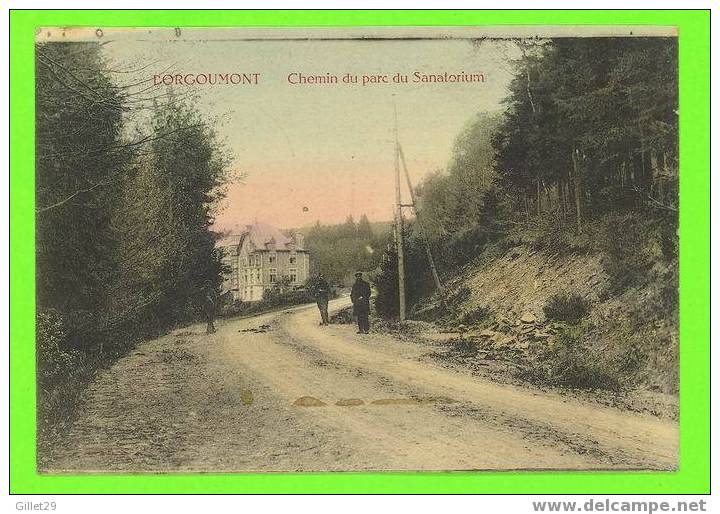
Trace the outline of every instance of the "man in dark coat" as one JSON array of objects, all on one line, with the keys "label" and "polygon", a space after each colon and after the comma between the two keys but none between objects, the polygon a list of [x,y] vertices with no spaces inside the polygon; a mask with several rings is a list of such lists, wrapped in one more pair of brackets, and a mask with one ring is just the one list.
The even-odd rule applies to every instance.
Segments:
[{"label": "man in dark coat", "polygon": [[329,325],[328,305],[330,296],[330,287],[328,283],[321,272],[317,276],[314,287],[314,296],[321,315],[321,325]]},{"label": "man in dark coat", "polygon": [[363,280],[362,276],[362,272],[355,272],[356,281],[351,289],[351,300],[353,304],[353,311],[357,319],[359,334],[367,334],[370,328],[369,321],[370,298],[371,292],[369,283]]}]

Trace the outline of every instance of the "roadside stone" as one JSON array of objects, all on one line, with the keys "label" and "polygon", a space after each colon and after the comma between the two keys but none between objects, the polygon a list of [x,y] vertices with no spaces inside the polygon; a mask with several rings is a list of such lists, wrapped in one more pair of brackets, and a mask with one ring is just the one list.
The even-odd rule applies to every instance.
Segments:
[{"label": "roadside stone", "polygon": [[533,314],[529,312],[526,312],[521,316],[520,321],[523,323],[528,324],[535,323],[537,319]]},{"label": "roadside stone", "polygon": [[512,345],[515,340],[513,337],[509,336],[501,336],[496,342],[496,346],[502,347],[506,347]]}]

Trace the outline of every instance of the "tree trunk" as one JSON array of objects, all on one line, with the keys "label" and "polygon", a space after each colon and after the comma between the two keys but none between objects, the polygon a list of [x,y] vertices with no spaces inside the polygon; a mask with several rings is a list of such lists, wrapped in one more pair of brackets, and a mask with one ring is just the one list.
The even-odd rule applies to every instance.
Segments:
[{"label": "tree trunk", "polygon": [[578,231],[582,231],[582,203],[581,199],[582,191],[582,182],[579,150],[575,149],[572,154],[573,166],[573,174],[574,190],[576,213],[577,227]]},{"label": "tree trunk", "polygon": [[563,216],[565,211],[564,208],[563,187],[563,183],[562,178],[558,178],[557,187],[556,191],[557,191],[556,199],[559,211]]},{"label": "tree trunk", "polygon": [[544,194],[546,201],[546,208],[548,212],[553,212],[553,197],[551,189],[547,187],[546,183],[543,180],[542,184],[543,190],[545,194]]},{"label": "tree trunk", "polygon": [[530,219],[530,211],[529,198],[527,192],[525,192],[524,197],[525,209],[526,219],[529,223]]}]

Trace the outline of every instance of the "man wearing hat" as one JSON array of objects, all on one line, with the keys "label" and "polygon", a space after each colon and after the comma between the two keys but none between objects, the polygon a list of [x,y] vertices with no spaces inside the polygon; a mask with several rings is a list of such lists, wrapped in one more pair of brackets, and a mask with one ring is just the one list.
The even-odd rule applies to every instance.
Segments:
[{"label": "man wearing hat", "polygon": [[321,325],[329,325],[328,305],[330,296],[330,287],[328,283],[325,279],[322,273],[318,273],[314,285],[314,293],[317,305],[321,315]]},{"label": "man wearing hat", "polygon": [[370,326],[368,317],[370,306],[370,298],[371,292],[369,283],[363,280],[361,271],[355,273],[356,280],[351,291],[351,300],[353,304],[353,311],[357,319],[359,334],[368,334]]}]

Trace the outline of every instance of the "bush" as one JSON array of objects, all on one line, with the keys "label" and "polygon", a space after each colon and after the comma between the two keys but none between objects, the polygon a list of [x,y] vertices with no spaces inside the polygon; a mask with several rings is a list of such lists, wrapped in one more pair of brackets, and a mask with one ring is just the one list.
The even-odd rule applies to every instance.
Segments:
[{"label": "bush", "polygon": [[446,304],[452,309],[456,309],[460,307],[460,305],[469,299],[471,295],[471,289],[466,286],[462,286],[454,291],[447,295]]},{"label": "bush", "polygon": [[436,258],[438,267],[444,272],[452,272],[458,268],[470,262],[483,252],[489,243],[498,237],[496,234],[488,234],[486,226],[478,224],[472,224],[460,230],[455,230],[446,236],[441,238],[434,242],[433,252]]},{"label": "bush", "polygon": [[221,308],[220,317],[228,317],[261,313],[270,309],[287,307],[304,304],[313,301],[307,290],[301,288],[287,291],[283,291],[276,289],[265,292],[262,300],[253,302],[243,302],[239,300],[235,300],[228,303]]},{"label": "bush", "polygon": [[74,414],[77,403],[84,386],[91,377],[96,366],[83,352],[67,348],[68,336],[67,320],[55,310],[39,311],[36,321],[37,400],[38,445],[42,447],[47,444],[54,433],[66,426]]},{"label": "bush", "polygon": [[286,291],[278,289],[270,289],[272,290],[266,291],[261,302],[266,307],[272,307],[296,305],[309,302],[311,299],[309,293],[304,289],[297,289]]},{"label": "bush", "polygon": [[583,247],[580,242],[582,238],[576,234],[576,230],[573,224],[563,217],[559,217],[552,213],[546,213],[536,218],[536,228],[532,236],[530,243],[533,249],[540,250],[546,250],[561,255],[565,255],[579,250]]},{"label": "bush", "polygon": [[[405,285],[406,303],[409,313],[416,303],[423,297],[433,292],[436,288],[428,266],[427,257],[422,242],[419,238],[407,237],[405,241],[404,253],[405,259]],[[380,266],[379,272],[373,277],[372,281],[376,291],[374,302],[375,309],[379,316],[388,319],[398,317],[399,309],[397,254],[395,249],[391,248],[384,253]]]},{"label": "bush", "polygon": [[542,367],[540,374],[543,379],[552,384],[567,387],[592,389],[591,388],[618,390],[620,386],[619,374],[610,363],[606,362],[601,356],[588,350],[581,342],[581,329],[576,327],[569,327],[559,333],[557,338],[540,358],[540,363]]},{"label": "bush", "polygon": [[355,321],[353,315],[353,310],[352,306],[350,306],[340,310],[336,312],[330,316],[330,324],[353,324]]},{"label": "bush", "polygon": [[38,313],[36,322],[37,364],[37,379],[41,388],[50,386],[72,371],[74,361],[77,359],[77,352],[64,350],[67,340],[67,332],[64,319],[57,311],[50,310]]},{"label": "bush", "polygon": [[639,370],[646,359],[646,357],[640,348],[637,344],[630,344],[620,356],[619,355],[618,364],[620,370],[626,373],[633,373]]},{"label": "bush", "polygon": [[589,310],[589,306],[586,300],[577,294],[563,293],[556,293],[548,299],[547,303],[543,308],[546,318],[554,320],[563,321],[574,323],[587,316]]},{"label": "bush", "polygon": [[427,301],[419,302],[412,306],[409,313],[409,319],[432,322],[443,320],[449,316],[449,311],[445,302],[435,296]]},{"label": "bush", "polygon": [[654,260],[651,245],[655,239],[649,221],[644,221],[636,212],[618,215],[610,215],[605,217],[598,232],[595,237],[597,248],[604,253],[603,266],[609,278],[611,292],[618,293],[630,287],[640,285],[646,282],[649,276],[649,271]]},{"label": "bush", "polygon": [[479,323],[488,319],[491,313],[490,307],[483,306],[478,308],[465,312],[461,315],[459,319],[460,323],[470,325],[474,324]]},{"label": "bush", "polygon": [[455,339],[450,342],[450,347],[448,353],[456,355],[462,357],[475,357],[478,353],[479,349],[477,343],[473,341],[460,339]]}]

